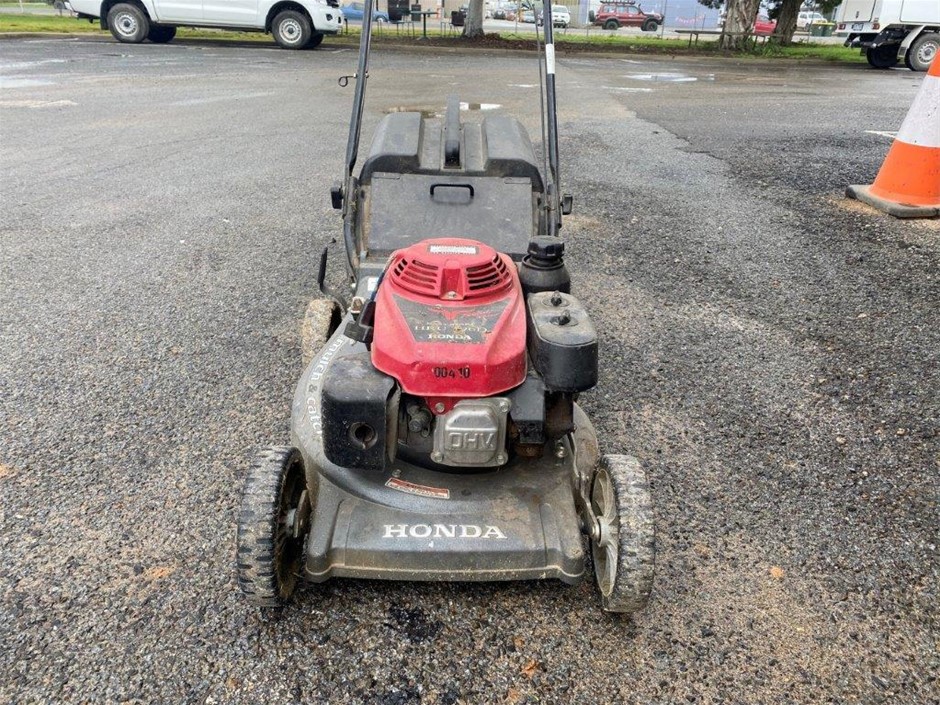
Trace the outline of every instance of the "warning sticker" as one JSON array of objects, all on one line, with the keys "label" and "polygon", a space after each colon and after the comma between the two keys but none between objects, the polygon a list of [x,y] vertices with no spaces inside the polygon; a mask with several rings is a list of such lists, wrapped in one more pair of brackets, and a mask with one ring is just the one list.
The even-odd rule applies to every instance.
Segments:
[{"label": "warning sticker", "polygon": [[438,488],[420,485],[393,477],[386,482],[384,486],[406,493],[425,497],[441,499],[450,499],[450,490],[445,488]]}]

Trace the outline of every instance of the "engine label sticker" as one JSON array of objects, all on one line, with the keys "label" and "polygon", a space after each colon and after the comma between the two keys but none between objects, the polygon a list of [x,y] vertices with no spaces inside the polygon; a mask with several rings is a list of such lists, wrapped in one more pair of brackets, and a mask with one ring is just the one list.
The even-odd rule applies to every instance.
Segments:
[{"label": "engine label sticker", "polygon": [[424,305],[396,296],[395,302],[405,319],[416,342],[435,342],[465,344],[484,343],[488,334],[492,332],[508,305],[509,301],[503,300],[480,306],[458,306]]},{"label": "engine label sticker", "polygon": [[385,484],[386,487],[410,494],[424,497],[442,499],[450,499],[450,490],[446,488],[438,488],[415,484],[398,478],[392,477]]},{"label": "engine label sticker", "polygon": [[433,244],[428,246],[428,252],[432,254],[471,255],[476,255],[479,249],[475,246],[436,245],[438,244]]}]

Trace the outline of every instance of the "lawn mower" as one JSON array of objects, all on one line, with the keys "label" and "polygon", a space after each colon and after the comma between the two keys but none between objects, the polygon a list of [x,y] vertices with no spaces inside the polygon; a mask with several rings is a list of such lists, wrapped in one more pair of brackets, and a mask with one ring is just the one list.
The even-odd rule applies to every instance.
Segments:
[{"label": "lawn mower", "polygon": [[332,205],[341,211],[349,290],[342,296],[326,285],[326,251],[320,259],[319,294],[307,307],[301,333],[305,367],[292,401],[291,444],[262,450],[248,471],[238,520],[237,573],[240,587],[251,603],[268,608],[285,604],[300,581],[322,582],[335,577],[423,581],[478,581],[556,579],[573,585],[584,577],[588,545],[604,610],[631,614],[650,598],[654,567],[654,522],[647,480],[639,461],[627,455],[601,455],[593,425],[576,400],[598,380],[598,337],[584,303],[573,295],[559,231],[573,199],[560,191],[553,26],[547,22],[537,35],[543,146],[542,166],[523,124],[508,116],[488,112],[481,120],[462,119],[458,98],[451,96],[440,116],[405,111],[386,115],[377,126],[369,153],[355,174],[370,53],[372,0],[366,0],[357,72],[339,83],[356,82],[343,179],[331,189]]}]

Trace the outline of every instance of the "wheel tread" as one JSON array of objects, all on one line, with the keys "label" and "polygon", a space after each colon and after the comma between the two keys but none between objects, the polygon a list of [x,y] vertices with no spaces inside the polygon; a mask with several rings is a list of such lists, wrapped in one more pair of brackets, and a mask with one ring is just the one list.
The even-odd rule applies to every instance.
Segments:
[{"label": "wheel tread", "polygon": [[618,533],[618,557],[615,577],[611,594],[602,597],[603,608],[608,612],[633,613],[646,606],[652,592],[655,567],[655,527],[653,505],[646,475],[637,458],[625,455],[605,455],[600,462],[611,477],[620,525]]},{"label": "wheel tread", "polygon": [[300,459],[299,452],[293,447],[272,447],[259,452],[251,464],[245,481],[238,521],[236,558],[237,578],[240,589],[251,603],[261,607],[277,607],[283,604],[296,587],[296,579],[282,585],[277,572],[275,542],[280,498],[288,472]]}]

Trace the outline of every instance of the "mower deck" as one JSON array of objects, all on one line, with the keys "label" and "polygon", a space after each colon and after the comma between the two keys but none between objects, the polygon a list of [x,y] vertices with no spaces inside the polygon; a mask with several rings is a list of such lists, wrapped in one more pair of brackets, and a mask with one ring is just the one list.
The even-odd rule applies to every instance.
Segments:
[{"label": "mower deck", "polygon": [[319,583],[335,576],[419,580],[504,580],[556,578],[568,583],[578,583],[584,571],[584,553],[573,484],[576,454],[566,438],[535,460],[517,458],[499,469],[468,473],[436,471],[399,459],[383,471],[339,467],[325,458],[320,427],[321,384],[337,359],[364,351],[366,347],[347,338],[339,331],[331,338],[316,361],[308,367],[298,385],[293,404],[293,444],[303,454],[308,486],[318,487],[306,550],[305,578]]}]

